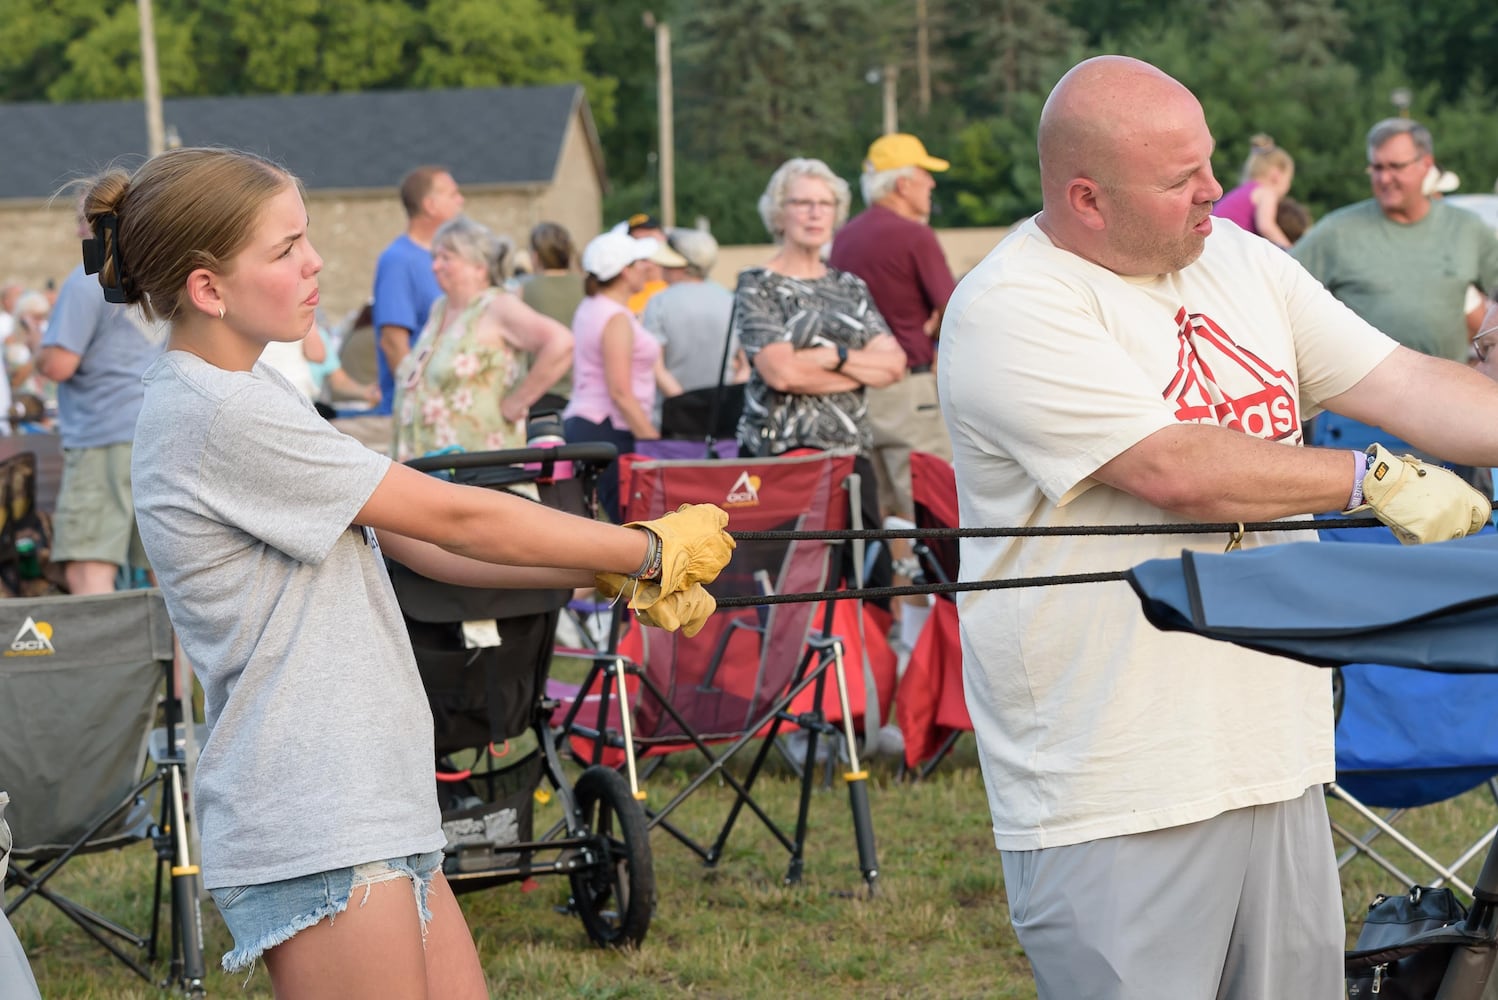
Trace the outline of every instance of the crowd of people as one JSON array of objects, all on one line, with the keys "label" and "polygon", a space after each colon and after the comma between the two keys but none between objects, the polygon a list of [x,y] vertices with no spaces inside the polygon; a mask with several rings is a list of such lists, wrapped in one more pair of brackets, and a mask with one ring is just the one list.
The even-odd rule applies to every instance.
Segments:
[{"label": "crowd of people", "polygon": [[[499,494],[457,489],[397,464],[431,452],[521,447],[533,415],[559,414],[569,442],[609,441],[625,453],[662,436],[666,401],[742,382],[737,453],[763,459],[798,449],[849,450],[865,476],[864,523],[913,517],[908,456],[919,449],[953,462],[964,526],[1076,526],[1272,519],[1364,508],[1420,541],[1459,536],[1487,522],[1498,411],[1489,337],[1498,332],[1498,234],[1443,201],[1431,132],[1408,117],[1376,122],[1366,140],[1371,196],[1315,223],[1290,196],[1296,164],[1268,135],[1253,136],[1239,185],[1225,192],[1212,173],[1213,140],[1197,97],[1158,68],[1121,56],[1077,64],[1046,100],[1037,137],[1044,205],[958,283],[930,223],[937,177],[951,166],[909,133],[880,136],[867,149],[856,215],[850,184],[818,158],[791,157],[770,175],[757,208],[775,250],[728,289],[711,278],[719,250],[710,234],[635,215],[582,245],[553,221],[526,233],[527,274],[516,273],[517,246],[466,215],[458,181],[440,165],[414,168],[398,189],[408,225],[379,257],[366,316],[378,348],[375,383],[352,380],[316,319],[318,258],[296,178],[253,155],[187,148],[94,181],[79,204],[80,233],[95,247],[55,294],[1,289],[8,393],[55,399],[66,462],[53,551],[75,593],[109,590],[129,567],[155,566],[183,646],[203,681],[212,736],[197,771],[206,881],[236,938],[229,968],[264,959],[280,996],[333,973],[350,983],[424,982],[435,996],[483,995],[473,944],[434,858],[442,843],[426,772],[431,731],[379,722],[427,712],[377,556],[384,551],[430,575],[465,583],[592,586],[595,574],[659,581],[655,598],[695,621],[712,608],[702,589],[729,558],[721,513],[683,512],[639,531],[575,519]],[[1326,672],[1147,626],[1125,585],[1097,590],[1081,628],[1073,604],[1051,588],[982,591],[960,602],[965,680],[1013,922],[1044,997],[1337,996],[1344,929],[1321,783],[1332,779],[1331,698]],[[1148,534],[1110,540],[987,538],[961,542],[964,580],[1098,572],[1204,544],[1197,537]],[[301,795],[266,780],[257,762],[294,731],[327,732],[331,771],[303,774]],[[376,450],[335,432],[313,405],[326,386],[389,426]],[[324,921],[311,896],[333,875],[340,900],[366,886],[361,918]],[[599,484],[603,513],[620,521],[617,473]],[[1100,884],[1150,907],[1090,905]],[[660,578],[663,547],[697,553]],[[332,794],[337,806],[311,813],[285,804]],[[899,547],[888,571],[903,582],[917,572]],[[1378,489],[1387,476],[1421,479],[1418,491]],[[298,628],[312,606],[337,628]],[[297,671],[300,660],[348,667]],[[1189,925],[1192,948],[1169,946]],[[510,530],[475,532],[486,517]]]}]

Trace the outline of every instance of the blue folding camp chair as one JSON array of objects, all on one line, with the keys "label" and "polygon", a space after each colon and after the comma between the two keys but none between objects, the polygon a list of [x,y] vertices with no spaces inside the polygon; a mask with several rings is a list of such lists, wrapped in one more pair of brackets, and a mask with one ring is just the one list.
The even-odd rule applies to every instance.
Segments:
[{"label": "blue folding camp chair", "polygon": [[[1368,824],[1361,834],[1333,817],[1332,831],[1348,845],[1338,858],[1339,869],[1363,856],[1405,884],[1450,885],[1472,899],[1472,887],[1461,875],[1462,869],[1481,855],[1498,832],[1498,822],[1484,831],[1455,858],[1446,864],[1395,825],[1408,810],[1447,801],[1485,783],[1498,801],[1498,730],[1485,721],[1498,713],[1498,675],[1475,673],[1456,675],[1421,672],[1381,664],[1357,663],[1339,668],[1335,686],[1337,711],[1336,744],[1337,780],[1327,787],[1327,795],[1345,804]],[[1332,528],[1320,532],[1323,542],[1398,545],[1388,529]],[[1392,841],[1430,869],[1435,877],[1409,875],[1389,853],[1378,848],[1380,837]]]}]

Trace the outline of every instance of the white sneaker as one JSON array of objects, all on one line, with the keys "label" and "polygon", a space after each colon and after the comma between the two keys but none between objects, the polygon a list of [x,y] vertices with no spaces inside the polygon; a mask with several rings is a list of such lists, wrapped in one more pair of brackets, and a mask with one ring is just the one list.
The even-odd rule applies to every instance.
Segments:
[{"label": "white sneaker", "polygon": [[885,725],[878,731],[875,741],[875,754],[893,757],[899,757],[903,756],[905,745],[903,733],[897,725],[891,723]]},{"label": "white sneaker", "polygon": [[[808,731],[797,728],[783,736],[787,755],[804,768],[806,765],[807,751],[810,735]],[[819,765],[827,761],[829,754],[829,745],[833,742],[833,738],[821,734],[818,739],[816,748],[815,763]],[[841,748],[838,754],[841,758]]]}]

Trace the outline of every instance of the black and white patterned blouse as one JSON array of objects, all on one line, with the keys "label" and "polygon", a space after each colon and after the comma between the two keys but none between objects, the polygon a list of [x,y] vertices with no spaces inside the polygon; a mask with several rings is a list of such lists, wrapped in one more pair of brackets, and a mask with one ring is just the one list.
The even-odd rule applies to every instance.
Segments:
[{"label": "black and white patterned blouse", "polygon": [[853,274],[829,268],[824,276],[813,280],[790,277],[761,268],[743,270],[737,284],[734,331],[751,364],[751,374],[745,390],[744,408],[737,432],[739,444],[755,457],[776,455],[799,446],[824,450],[853,448],[867,455],[872,442],[863,389],[825,394],[780,393],[766,384],[752,364],[760,348],[773,343],[789,342],[796,350],[844,345],[851,349],[863,348],[873,337],[889,331],[864,282]]}]

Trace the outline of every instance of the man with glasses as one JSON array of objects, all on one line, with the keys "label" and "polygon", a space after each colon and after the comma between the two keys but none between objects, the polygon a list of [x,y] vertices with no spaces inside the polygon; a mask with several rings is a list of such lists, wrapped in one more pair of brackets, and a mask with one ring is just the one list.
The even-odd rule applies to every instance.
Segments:
[{"label": "man with glasses", "polygon": [[[1474,214],[1429,197],[1422,185],[1434,162],[1430,130],[1410,118],[1390,118],[1375,124],[1367,136],[1367,168],[1373,197],[1328,214],[1290,251],[1328,290],[1361,317],[1406,346],[1429,355],[1465,362],[1468,355],[1470,330],[1464,310],[1468,288],[1474,285],[1489,294],[1498,284],[1498,237]],[[1368,426],[1337,415],[1327,415],[1316,422],[1312,444],[1362,448],[1377,439],[1396,451],[1407,446]],[[1480,484],[1485,476],[1457,469],[1468,480]]]}]

